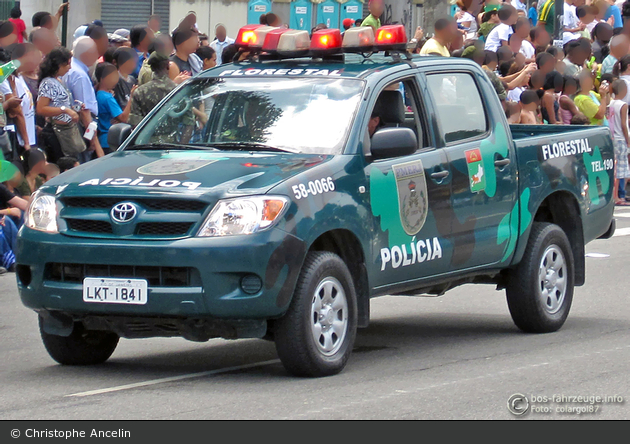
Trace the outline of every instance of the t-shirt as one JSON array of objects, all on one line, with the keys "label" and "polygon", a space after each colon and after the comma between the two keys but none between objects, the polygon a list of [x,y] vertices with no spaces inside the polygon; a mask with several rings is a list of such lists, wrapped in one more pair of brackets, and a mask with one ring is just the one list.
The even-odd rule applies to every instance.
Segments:
[{"label": "t-shirt", "polygon": [[[611,100],[609,107],[609,112],[611,127],[613,134],[615,140],[625,140],[625,136],[623,131],[623,127],[624,123],[621,118],[621,109],[627,105],[623,100]],[[626,118],[625,125],[628,129],[628,122]]]},{"label": "t-shirt", "polygon": [[470,27],[469,25],[468,32],[471,33],[476,33],[478,28],[477,21],[473,15],[468,12],[463,12],[461,18],[457,20],[458,25],[459,24],[463,23],[470,22]]},{"label": "t-shirt", "polygon": [[176,64],[179,69],[180,73],[185,72],[186,72],[191,75],[192,75],[193,70],[190,64],[187,60],[185,61],[181,59],[177,56],[176,55],[172,55],[169,60]]},{"label": "t-shirt", "polygon": [[107,139],[108,132],[112,124],[111,121],[122,114],[123,112],[121,108],[111,93],[106,91],[98,90],[96,95],[99,111],[98,119],[99,141],[103,148],[108,148],[109,146]]},{"label": "t-shirt", "polygon": [[590,119],[592,125],[600,125],[604,124],[604,119],[596,119],[595,115],[599,112],[601,97],[598,93],[592,92],[588,95],[579,94],[575,97],[574,102],[577,108],[586,116]]},{"label": "t-shirt", "polygon": [[616,28],[622,28],[623,26],[623,21],[619,7],[615,5],[610,5],[606,12],[604,16],[604,20],[608,20],[611,16],[614,17],[614,22],[613,27]]},{"label": "t-shirt", "polygon": [[375,29],[375,31],[381,27],[381,23],[380,18],[378,19],[376,18],[371,14],[362,21],[361,26],[370,26]]},{"label": "t-shirt", "polygon": [[528,17],[532,26],[536,26],[537,25],[538,17],[538,13],[535,7],[531,6],[529,10]]},{"label": "t-shirt", "polygon": [[12,18],[9,18],[9,20],[14,26],[14,31],[13,33],[17,35],[18,41],[18,43],[24,43],[24,39],[23,35],[26,30],[26,26],[24,21],[20,18],[16,19]]},{"label": "t-shirt", "polygon": [[614,67],[618,60],[611,54],[610,54],[602,61],[601,72],[603,74],[612,74],[613,72]]},{"label": "t-shirt", "polygon": [[426,55],[439,54],[444,57],[450,57],[450,53],[446,47],[442,45],[436,40],[432,38],[425,43],[420,52],[421,55]]},{"label": "t-shirt", "polygon": [[[60,108],[61,106],[70,107],[72,104],[72,98],[70,93],[58,79],[52,77],[48,77],[43,79],[39,87],[39,93],[38,98],[44,97],[50,99],[50,106]],[[72,121],[71,117],[65,113],[61,114],[61,115],[53,117],[53,119],[61,122],[68,123]]]},{"label": "t-shirt", "polygon": [[566,57],[563,61],[565,65],[565,68],[564,75],[573,77],[577,77],[582,70],[583,68],[572,62],[567,58]]},{"label": "t-shirt", "polygon": [[502,45],[501,41],[509,41],[510,36],[513,34],[513,28],[505,23],[502,23],[498,25],[491,31],[486,39],[485,50],[496,52]]},{"label": "t-shirt", "polygon": [[[37,141],[36,140],[35,110],[34,101],[30,90],[21,75],[15,77],[15,93],[18,97],[22,97],[21,107],[25,119],[26,127],[30,145],[35,146]],[[0,85],[0,90],[4,95],[13,94],[13,91],[7,79]],[[18,141],[20,145],[24,145],[24,141],[18,132]]]},{"label": "t-shirt", "polygon": [[538,20],[545,23],[545,28],[548,33],[552,36],[554,35],[555,27],[555,0],[547,0],[542,7],[539,15]]},{"label": "t-shirt", "polygon": [[523,40],[522,43],[521,47],[519,52],[524,55],[526,59],[531,59],[535,58],[536,54],[534,46],[527,40]]},{"label": "t-shirt", "polygon": [[[576,29],[579,25],[579,20],[576,11],[576,7],[565,3],[564,8],[563,24],[564,28],[569,29]],[[563,34],[563,45],[570,41],[575,40],[581,37],[580,33],[576,32],[566,32],[566,30]]]},{"label": "t-shirt", "polygon": [[127,80],[120,76],[118,83],[113,89],[114,97],[121,108],[125,108],[129,100],[131,92],[132,87],[136,84],[136,79],[131,76],[128,80]]},{"label": "t-shirt", "polygon": [[520,102],[521,94],[522,96],[523,91],[525,91],[525,87],[516,87],[508,92],[507,95],[507,100],[511,102]]},{"label": "t-shirt", "polygon": [[527,12],[527,5],[519,0],[512,0],[511,3],[511,4],[515,9],[525,11],[523,12]]}]

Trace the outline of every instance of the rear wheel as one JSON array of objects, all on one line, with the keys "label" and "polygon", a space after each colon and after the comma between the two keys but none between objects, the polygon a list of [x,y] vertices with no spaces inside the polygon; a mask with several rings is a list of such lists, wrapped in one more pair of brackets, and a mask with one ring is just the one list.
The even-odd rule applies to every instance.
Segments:
[{"label": "rear wheel", "polygon": [[321,377],[337,374],[344,368],[350,355],[356,335],[357,323],[357,306],[355,290],[351,276],[346,265],[337,255],[327,252],[310,252],[307,257],[303,268],[289,309],[283,318],[274,323],[274,335],[277,352],[285,367],[289,372],[297,376]]},{"label": "rear wheel", "polygon": [[81,323],[75,323],[72,333],[67,337],[49,334],[44,331],[42,317],[39,318],[40,333],[45,347],[49,354],[54,360],[63,365],[91,365],[103,363],[112,355],[119,341],[119,336],[112,332],[94,331],[86,330]]},{"label": "rear wheel", "polygon": [[532,228],[529,241],[522,261],[510,275],[506,293],[510,312],[516,325],[523,331],[537,333],[544,333],[556,331],[562,327],[568,316],[572,301],[574,289],[574,262],[571,247],[566,235],[562,229],[556,225],[548,223],[535,223]]}]

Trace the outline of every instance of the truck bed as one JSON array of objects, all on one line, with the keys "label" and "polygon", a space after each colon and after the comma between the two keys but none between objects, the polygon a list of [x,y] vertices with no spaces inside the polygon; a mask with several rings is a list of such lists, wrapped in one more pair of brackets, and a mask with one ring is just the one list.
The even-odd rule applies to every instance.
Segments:
[{"label": "truck bed", "polygon": [[579,133],[581,131],[593,130],[600,127],[581,125],[526,125],[514,124],[509,127],[515,142],[528,138],[544,136],[548,137],[553,135],[562,136],[569,132],[573,134]]}]

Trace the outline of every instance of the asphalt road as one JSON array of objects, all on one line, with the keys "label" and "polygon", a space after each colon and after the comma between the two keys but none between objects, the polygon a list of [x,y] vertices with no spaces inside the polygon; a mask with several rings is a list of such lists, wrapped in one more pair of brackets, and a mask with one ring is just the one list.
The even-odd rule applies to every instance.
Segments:
[{"label": "asphalt road", "polygon": [[[20,304],[13,275],[0,276],[0,416],[4,419],[441,419],[504,419],[517,418],[507,410],[507,399],[516,392],[528,396],[531,410],[520,418],[535,419],[630,419],[630,315],[628,265],[630,258],[630,209],[618,212],[618,236],[588,245],[587,285],[577,289],[569,318],[561,332],[543,335],[522,334],[512,323],[503,293],[489,286],[463,286],[440,298],[383,297],[373,301],[371,326],[358,334],[355,350],[343,374],[325,379],[301,379],[288,376],[277,359],[273,343],[257,340],[227,341],[217,339],[201,345],[177,339],[122,340],[109,362],[95,367],[73,368],[56,365],[45,352],[39,337],[36,315]],[[535,402],[534,396],[622,396],[625,402],[604,404]],[[582,410],[582,414],[561,412],[568,406]],[[550,409],[547,413],[531,409]]]}]

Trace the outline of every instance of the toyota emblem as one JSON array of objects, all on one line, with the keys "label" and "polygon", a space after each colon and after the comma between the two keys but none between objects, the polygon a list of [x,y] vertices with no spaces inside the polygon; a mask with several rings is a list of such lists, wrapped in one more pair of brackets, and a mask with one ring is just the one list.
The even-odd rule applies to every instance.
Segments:
[{"label": "toyota emblem", "polygon": [[110,214],[113,221],[119,223],[125,223],[130,222],[136,217],[137,213],[137,207],[132,203],[124,202],[126,203],[119,203],[113,207]]}]

